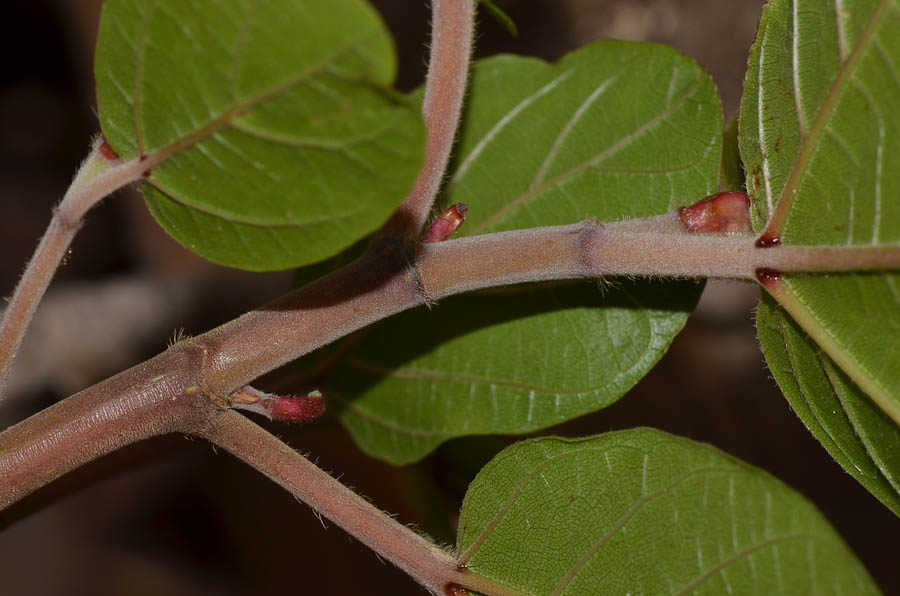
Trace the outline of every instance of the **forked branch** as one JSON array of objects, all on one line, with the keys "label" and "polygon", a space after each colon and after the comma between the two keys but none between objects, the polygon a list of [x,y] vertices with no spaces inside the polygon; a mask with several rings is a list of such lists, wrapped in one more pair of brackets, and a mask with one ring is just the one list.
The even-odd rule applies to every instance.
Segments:
[{"label": "forked branch", "polygon": [[[232,396],[259,376],[326,344],[395,313],[449,296],[482,288],[548,280],[585,279],[618,275],[734,278],[760,281],[772,272],[825,272],[900,269],[900,246],[853,248],[807,247],[761,248],[748,236],[703,236],[688,232],[677,212],[645,220],[608,224],[592,222],[487,235],[420,246],[414,259],[379,242],[360,260],[320,280],[203,335],[178,344],[161,355],[67,399],[0,434],[0,508],[5,507],[65,473],[122,446],[155,435],[178,432],[201,436],[242,458],[436,593],[457,594],[464,588],[500,596],[517,596],[518,592],[458,569],[452,556],[389,517],[252,422],[228,408]],[[424,108],[428,135],[425,165],[410,194],[383,229],[380,237],[412,243],[425,223],[442,180],[459,121],[471,47],[474,0],[433,0],[434,33]],[[138,161],[115,165],[87,181],[64,199],[0,327],[0,388],[32,313],[87,209],[112,190],[140,177],[146,165]]]},{"label": "forked branch", "polygon": [[[175,345],[167,352],[95,386],[0,434],[0,475],[14,480],[0,484],[0,506],[7,505],[69,470],[125,443],[111,443],[174,430],[142,416],[145,408],[157,403],[169,418],[178,419],[177,406],[201,397],[225,409],[228,397],[262,375],[354,331],[399,312],[444,297],[478,289],[545,280],[586,279],[616,275],[736,278],[755,281],[760,271],[807,272],[878,270],[900,270],[900,246],[847,248],[803,247],[758,248],[750,237],[699,236],[665,230],[675,229],[674,214],[644,221],[650,231],[641,232],[639,221],[605,225],[594,222],[500,233],[422,245],[415,263],[409,265],[402,254],[371,254],[330,275],[205,334]],[[104,399],[117,401],[98,410]]]},{"label": "forked branch", "polygon": [[[432,48],[423,107],[428,133],[425,164],[410,194],[385,226],[381,235],[398,237],[410,243],[416,239],[427,218],[442,181],[458,125],[466,86],[474,25],[475,0],[434,0]],[[141,160],[122,162],[98,139],[64,198],[56,209],[46,232],[27,267],[4,313],[0,328],[0,402],[12,362],[37,308],[54,274],[82,223],[85,213],[102,199],[117,189],[139,179],[143,173],[167,159],[171,154],[196,140],[188,137],[184,142]]]},{"label": "forked branch", "polygon": [[227,413],[228,397],[259,376],[340,337],[400,311],[447,296],[477,289],[540,280],[592,278],[604,275],[647,275],[755,279],[759,269],[789,271],[855,271],[867,269],[900,269],[900,246],[861,248],[796,247],[760,248],[748,237],[701,236],[684,232],[675,213],[646,220],[605,225],[594,222],[501,233],[423,245],[413,265],[401,253],[372,254],[322,279],[205,334],[176,344],[169,351],[61,402],[0,434],[0,507],[7,506],[63,474],[128,443],[159,434],[182,432],[204,436],[235,453],[308,502],[432,589],[451,593],[461,586],[492,594],[513,594],[504,588],[478,584],[488,580],[454,570],[446,555],[347,491],[314,467],[273,438],[262,440],[263,431],[234,413]]}]

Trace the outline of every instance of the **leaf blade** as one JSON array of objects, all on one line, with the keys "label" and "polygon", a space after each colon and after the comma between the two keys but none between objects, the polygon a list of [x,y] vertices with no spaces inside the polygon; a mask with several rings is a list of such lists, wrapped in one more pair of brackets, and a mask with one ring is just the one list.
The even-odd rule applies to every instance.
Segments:
[{"label": "leaf blade", "polygon": [[804,499],[769,476],[710,447],[648,429],[636,429],[576,440],[545,438],[521,442],[503,451],[478,474],[463,502],[457,542],[460,562],[471,572],[529,594],[672,593],[774,593],[879,593],[872,580],[820,514]]},{"label": "leaf blade", "polygon": [[[900,439],[900,431],[853,382],[843,376],[814,343],[784,311],[767,299],[762,301],[757,312],[757,325],[764,354],[772,373],[795,412],[840,465],[894,512],[900,514],[900,495],[897,490],[896,478],[900,477],[900,465],[873,454],[896,444]],[[867,437],[873,431],[878,440]]]},{"label": "leaf blade", "polygon": [[365,452],[398,465],[418,460],[446,439],[473,434],[523,434],[608,406],[627,392],[662,356],[696,301],[691,281],[673,285],[641,283],[625,284],[601,298],[595,286],[585,284],[450,298],[433,311],[417,310],[388,321],[368,333],[344,365],[329,376],[327,395],[334,399],[339,418]]},{"label": "leaf blade", "polygon": [[[280,269],[308,263],[331,256],[378,226],[407,192],[423,160],[424,128],[416,101],[390,91],[396,65],[391,40],[378,16],[364,1],[342,0],[336,3],[230,0],[216,4],[216,9],[170,0],[110,1],[104,9],[96,61],[100,123],[108,142],[126,159],[149,157],[164,160],[149,173],[144,189],[149,208],[166,230],[190,249],[215,262],[250,269]],[[258,241],[279,246],[256,247]]]},{"label": "leaf blade", "polygon": [[[766,7],[750,60],[741,112],[741,150],[754,200],[754,226],[785,244],[846,246],[900,243],[900,203],[889,200],[900,188],[900,177],[892,164],[900,163],[900,147],[894,138],[900,129],[896,87],[900,82],[895,64],[900,64],[900,13],[894,0],[850,0],[834,3],[815,0],[774,1]],[[820,360],[816,350],[800,349],[809,338],[796,343],[791,355],[798,360],[798,368],[815,368],[818,380],[837,379],[835,386],[823,385],[822,393],[809,399],[844,409],[844,415],[852,419],[856,433],[839,433],[836,445],[819,424],[798,411],[797,385],[781,374],[779,384],[806,424],[846,469],[897,512],[895,497],[862,478],[856,466],[873,465],[869,454],[875,446],[862,437],[886,436],[879,417],[850,417],[852,408],[869,408],[869,398],[900,425],[900,354],[893,348],[900,326],[900,274],[881,273],[828,276],[786,276],[772,294],[828,356]],[[759,328],[765,354],[781,353],[779,334],[766,334]],[[848,377],[843,401],[839,395],[840,375],[829,374],[835,362]],[[859,454],[851,458],[835,455],[839,451]],[[815,50],[807,41],[815,38]]]}]

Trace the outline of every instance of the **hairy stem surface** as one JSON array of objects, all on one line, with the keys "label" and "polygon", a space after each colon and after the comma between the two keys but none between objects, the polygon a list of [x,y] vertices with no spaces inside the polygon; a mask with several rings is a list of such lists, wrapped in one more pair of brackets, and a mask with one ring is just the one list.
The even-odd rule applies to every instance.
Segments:
[{"label": "hairy stem surface", "polygon": [[427,219],[444,176],[458,126],[466,88],[474,27],[475,0],[432,0],[432,27],[431,52],[426,80],[423,110],[427,132],[425,163],[410,193],[384,227],[381,234],[388,237],[401,237],[408,241],[415,240]]},{"label": "hairy stem surface", "polygon": [[379,554],[407,573],[428,589],[436,593],[443,593],[445,585],[456,580],[457,570],[455,560],[452,555],[401,524],[344,485],[268,432],[235,411],[224,411],[218,414],[206,430],[197,434],[228,451],[256,469]]},{"label": "hairy stem surface", "polygon": [[[0,474],[14,481],[0,484],[0,505],[7,505],[63,473],[132,440],[160,432],[160,425],[143,428],[137,412],[151,406],[176,410],[201,395],[225,409],[228,396],[265,373],[363,327],[401,311],[451,295],[478,289],[528,282],[620,275],[736,278],[757,281],[759,271],[804,272],[900,269],[900,246],[847,248],[799,247],[758,248],[750,237],[697,236],[669,231],[637,232],[637,222],[606,225],[586,221],[580,224],[499,233],[424,245],[411,265],[396,247],[371,254],[328,276],[207,333],[179,344],[160,356],[104,381],[0,434]],[[657,217],[650,228],[669,230]],[[57,427],[65,421],[65,433]],[[106,402],[115,396],[115,406]]]},{"label": "hairy stem surface", "polygon": [[501,233],[423,245],[411,264],[397,245],[383,245],[347,267],[203,335],[179,343],[161,355],[72,396],[0,434],[0,509],[7,506],[65,473],[129,443],[160,434],[183,432],[205,437],[235,454],[295,494],[436,593],[459,594],[465,589],[501,596],[514,596],[516,592],[456,567],[451,556],[391,519],[247,419],[227,409],[229,396],[263,373],[394,313],[450,295],[482,288],[537,281],[618,275],[758,278],[759,271],[855,271],[865,269],[900,269],[900,246],[861,248],[797,247],[760,248],[748,237],[702,236],[680,232],[672,215],[653,218],[642,233],[637,222],[605,225],[594,222]]},{"label": "hairy stem surface", "polygon": [[0,402],[7,381],[12,362],[41,299],[81,225],[85,213],[103,198],[123,186],[139,178],[147,166],[138,160],[126,162],[111,163],[101,152],[101,143],[97,141],[62,201],[54,211],[51,221],[18,284],[0,322]]}]

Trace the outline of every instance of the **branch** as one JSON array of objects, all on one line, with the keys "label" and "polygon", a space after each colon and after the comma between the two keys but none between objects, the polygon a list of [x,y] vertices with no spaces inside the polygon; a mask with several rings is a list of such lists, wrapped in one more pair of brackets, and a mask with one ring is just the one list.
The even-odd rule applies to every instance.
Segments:
[{"label": "branch", "polygon": [[2,400],[12,361],[21,344],[24,335],[53,276],[81,225],[85,213],[103,198],[123,186],[139,178],[148,166],[139,160],[120,162],[106,145],[98,139],[77,174],[66,194],[54,212],[48,227],[17,286],[0,323],[0,402]]},{"label": "branch", "polygon": [[474,25],[475,0],[433,0],[431,55],[426,79],[423,111],[427,132],[425,163],[410,193],[381,231],[381,237],[399,237],[408,242],[415,240],[427,219],[443,179],[458,126],[466,88]]},{"label": "branch", "polygon": [[494,596],[523,596],[521,592],[476,575],[459,566],[451,554],[400,523],[345,486],[265,430],[235,411],[220,411],[205,430],[194,433],[231,453],[265,475],[384,558],[408,574],[432,593],[452,595],[461,594],[466,589]]},{"label": "branch", "polygon": [[371,254],[320,280],[203,335],[179,343],[161,355],[63,401],[0,434],[0,509],[10,504],[65,473],[129,443],[159,434],[182,432],[204,436],[246,460],[432,589],[455,595],[466,588],[483,593],[513,596],[515,592],[457,568],[448,555],[387,517],[275,439],[228,409],[228,397],[262,374],[342,336],[398,312],[443,297],[475,289],[542,280],[588,278],[604,275],[649,275],[754,279],[775,269],[783,271],[853,271],[869,269],[900,269],[900,246],[855,248],[807,247],[759,248],[751,237],[702,236],[686,232],[677,212],[645,220],[604,225],[596,222],[501,233],[422,245],[416,263],[409,265],[401,253]]},{"label": "branch", "polygon": [[9,428],[0,435],[0,510],[62,475],[106,454],[132,443],[150,437],[188,429],[201,421],[210,402],[199,392],[204,351],[183,341],[178,347],[68,398]]},{"label": "branch", "polygon": [[[210,369],[215,373],[206,383],[216,393],[228,394],[270,371],[350,333],[403,310],[455,294],[497,286],[551,280],[579,279],[618,275],[739,279],[757,281],[759,271],[804,272],[829,272],[900,269],[900,246],[862,247],[796,247],[760,248],[748,237],[701,236],[684,232],[674,214],[650,219],[603,225],[595,222],[505,232],[421,245],[414,265],[407,265],[401,254],[372,255],[198,338],[210,346]],[[639,231],[647,223],[666,232]]]},{"label": "branch", "polygon": [[103,198],[120,188],[140,179],[172,156],[191,146],[227,122],[234,115],[229,112],[197,131],[159,150],[128,161],[122,161],[111,147],[100,137],[95,141],[91,151],[79,169],[68,191],[54,212],[50,223],[15,290],[0,323],[0,403],[12,362],[37,308],[54,274],[79,228],[86,213]]},{"label": "branch", "polygon": [[205,398],[200,390],[205,350],[187,341],[141,366],[139,374],[134,369],[63,401],[0,434],[0,476],[5,480],[0,490],[0,510],[22,496],[66,472],[121,447],[152,436],[181,432],[202,437],[236,455],[348,532],[384,558],[398,566],[426,588],[439,594],[457,594],[469,589],[496,596],[522,596],[517,592],[458,567],[453,556],[387,515],[263,429],[233,410],[224,409]]},{"label": "branch", "polygon": [[222,411],[206,430],[197,434],[228,451],[265,475],[322,515],[340,526],[351,535],[410,575],[432,592],[443,593],[446,585],[456,580],[458,573],[454,558],[447,552],[428,541],[374,506],[256,424],[234,411]]},{"label": "branch", "polygon": [[[751,238],[695,235],[684,232],[676,213],[653,218],[606,225],[594,222],[499,233],[422,245],[416,262],[410,266],[400,253],[371,254],[326,277],[196,338],[178,343],[167,352],[80,393],[0,434],[0,476],[13,480],[0,484],[0,507],[9,504],[69,470],[130,441],[169,429],[155,422],[135,422],[147,408],[171,409],[170,424],[178,422],[178,408],[202,398],[226,409],[229,396],[262,375],[350,333],[403,310],[455,294],[485,288],[528,282],[620,275],[736,278],[764,282],[770,272],[829,272],[871,270],[900,270],[900,245],[877,247],[795,247],[759,248]],[[114,394],[115,405],[98,406]]]}]

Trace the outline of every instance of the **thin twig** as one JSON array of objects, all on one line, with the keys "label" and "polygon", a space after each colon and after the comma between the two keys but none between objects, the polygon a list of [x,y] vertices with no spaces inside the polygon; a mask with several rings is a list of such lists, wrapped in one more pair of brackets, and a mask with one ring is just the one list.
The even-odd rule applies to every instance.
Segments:
[{"label": "thin twig", "polygon": [[458,126],[466,87],[474,26],[475,0],[432,0],[432,35],[430,61],[426,79],[423,111],[427,132],[425,163],[410,193],[379,233],[383,237],[398,237],[410,243],[417,238],[428,217],[444,176]]},{"label": "thin twig", "polygon": [[234,411],[225,411],[215,417],[214,422],[205,430],[197,434],[228,451],[265,475],[377,553],[410,575],[428,589],[436,593],[443,593],[445,585],[456,580],[459,573],[452,555],[396,521],[256,424]]},{"label": "thin twig", "polygon": [[12,362],[41,299],[80,226],[85,213],[103,198],[119,188],[139,178],[147,166],[138,160],[125,162],[111,161],[101,153],[99,139],[80,169],[68,191],[54,212],[50,223],[15,290],[0,323],[0,400],[1,402]]}]

